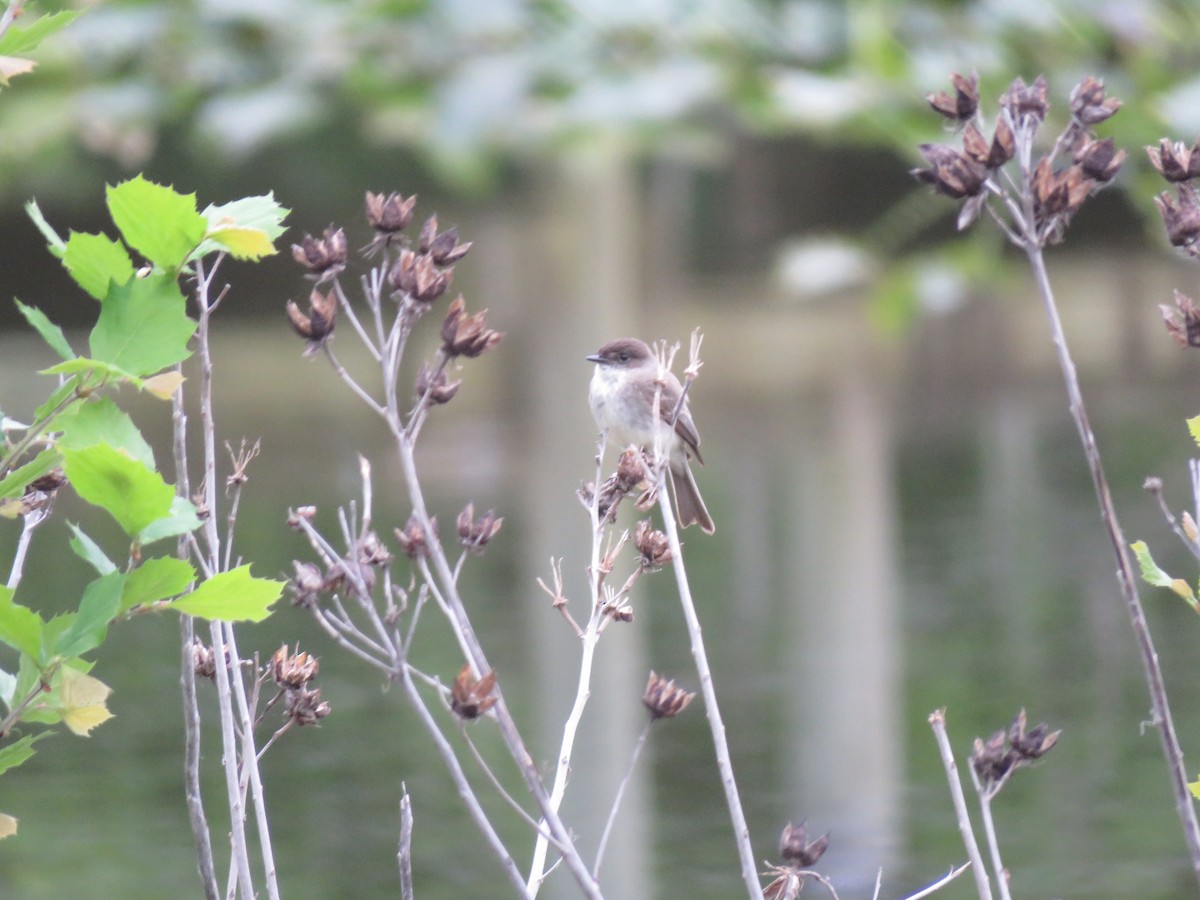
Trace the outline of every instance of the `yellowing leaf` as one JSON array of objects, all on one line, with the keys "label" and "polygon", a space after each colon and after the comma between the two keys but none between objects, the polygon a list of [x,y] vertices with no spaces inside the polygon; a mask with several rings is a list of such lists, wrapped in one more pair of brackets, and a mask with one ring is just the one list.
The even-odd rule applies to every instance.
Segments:
[{"label": "yellowing leaf", "polygon": [[1151,556],[1147,545],[1142,541],[1136,541],[1130,545],[1139,564],[1143,580],[1155,586],[1168,588],[1185,600],[1195,610],[1200,613],[1200,603],[1191,587],[1185,580],[1172,577],[1158,566]]},{"label": "yellowing leaf", "polygon": [[1200,446],[1200,415],[1186,420],[1186,423],[1190,434],[1195,442]]},{"label": "yellowing leaf", "polygon": [[65,666],[62,670],[60,693],[62,705],[62,720],[74,734],[81,736],[89,736],[91,730],[114,716],[106,707],[105,703],[112,689],[96,678]]},{"label": "yellowing leaf", "polygon": [[0,84],[8,85],[9,78],[32,71],[36,64],[34,61],[17,57],[5,56],[0,56]]},{"label": "yellowing leaf", "polygon": [[10,815],[0,813],[0,839],[14,835],[17,833],[18,820]]},{"label": "yellowing leaf", "polygon": [[222,224],[210,230],[206,237],[226,250],[238,260],[257,260],[265,256],[274,255],[277,251],[266,232],[261,229]]},{"label": "yellowing leaf", "polygon": [[179,371],[163,371],[159,374],[145,379],[142,384],[142,388],[161,400],[169,400],[186,379]]}]

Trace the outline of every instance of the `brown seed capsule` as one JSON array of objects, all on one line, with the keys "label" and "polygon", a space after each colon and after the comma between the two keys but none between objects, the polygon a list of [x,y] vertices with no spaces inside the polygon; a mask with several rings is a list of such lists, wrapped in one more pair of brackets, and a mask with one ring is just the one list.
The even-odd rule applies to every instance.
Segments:
[{"label": "brown seed capsule", "polygon": [[440,405],[447,403],[454,397],[462,383],[461,380],[450,382],[444,369],[434,370],[423,362],[418,372],[415,384],[415,396],[418,401],[428,394],[429,402]]},{"label": "brown seed capsule", "polygon": [[1106,97],[1103,82],[1091,76],[1087,76],[1073,89],[1069,99],[1069,103],[1072,114],[1083,126],[1089,127],[1106,120],[1115,114],[1122,104],[1120,100]]},{"label": "brown seed capsule", "polygon": [[[414,513],[408,521],[403,529],[399,528],[394,529],[402,551],[413,560],[428,556],[427,536]],[[436,534],[436,516],[430,520]]]},{"label": "brown seed capsule", "polygon": [[321,700],[320,689],[309,689],[305,687],[285,691],[285,717],[292,719],[299,726],[311,725],[330,714],[331,710],[329,704]]},{"label": "brown seed capsule", "polygon": [[494,670],[477,679],[475,678],[469,664],[464,664],[454,682],[451,692],[451,708],[454,713],[465,720],[472,720],[484,714],[494,706],[498,698],[492,694],[495,687],[496,677]]},{"label": "brown seed capsule", "polygon": [[953,95],[943,92],[932,93],[926,96],[927,101],[935,111],[949,119],[963,122],[973,118],[978,107],[978,76],[975,72],[969,77],[954,73],[950,78],[955,91]]},{"label": "brown seed capsule", "polygon": [[806,821],[794,826],[790,821],[783,830],[780,841],[780,855],[786,864],[801,868],[809,868],[817,862],[828,848],[830,835],[826,833],[810,841],[806,832]]},{"label": "brown seed capsule", "polygon": [[1153,167],[1169,182],[1185,182],[1200,175],[1200,140],[1190,148],[1182,142],[1171,143],[1167,138],[1162,138],[1158,147],[1146,147],[1147,153]]},{"label": "brown seed capsule", "polygon": [[492,509],[477,519],[474,516],[474,504],[469,502],[459,515],[457,521],[457,528],[461,545],[470,551],[480,553],[489,541],[498,533],[502,526],[503,518],[496,516]]},{"label": "brown seed capsule", "polygon": [[640,520],[635,529],[634,543],[641,555],[640,564],[643,569],[649,571],[656,570],[672,560],[672,554],[666,534],[661,531],[653,530],[650,519]]},{"label": "brown seed capsule", "polygon": [[1193,252],[1195,243],[1200,236],[1200,196],[1190,184],[1180,184],[1177,189],[1177,202],[1173,201],[1169,193],[1163,192],[1155,197],[1155,203],[1162,215],[1170,243]]},{"label": "brown seed capsule", "polygon": [[273,655],[269,663],[269,671],[276,684],[282,688],[300,688],[316,677],[319,671],[319,660],[306,652],[291,653],[285,643]]},{"label": "brown seed capsule", "polygon": [[308,342],[303,355],[311,355],[319,350],[333,334],[338,303],[336,292],[332,290],[325,296],[314,288],[310,295],[309,301],[310,307],[308,316],[302,312],[294,301],[289,300],[286,308],[293,329]]},{"label": "brown seed capsule", "polygon": [[323,232],[322,238],[315,238],[308,234],[304,235],[301,244],[292,246],[293,258],[301,265],[308,269],[311,277],[315,277],[319,282],[328,280],[344,270],[347,260],[347,239],[342,228],[335,229],[331,226]]},{"label": "brown seed capsule", "polygon": [[952,146],[940,144],[924,144],[918,149],[932,166],[910,170],[911,174],[919,181],[930,184],[939,192],[954,199],[961,199],[979,194],[983,190],[986,179],[986,170]]},{"label": "brown seed capsule", "polygon": [[310,606],[315,603],[319,595],[325,588],[326,580],[317,566],[309,562],[293,561],[295,573],[290,585],[293,598],[293,605],[300,606]]},{"label": "brown seed capsule", "polygon": [[1182,347],[1200,347],[1200,308],[1192,298],[1176,290],[1174,295],[1175,303],[1174,307],[1163,304],[1159,306],[1169,333]]},{"label": "brown seed capsule", "polygon": [[485,328],[486,310],[468,316],[465,310],[465,300],[460,294],[452,303],[443,322],[441,333],[443,341],[442,350],[449,356],[465,356],[471,358],[477,357],[500,342],[504,333]]},{"label": "brown seed capsule", "polygon": [[1047,81],[1043,75],[1039,75],[1032,85],[1026,86],[1025,82],[1019,77],[1012,82],[1009,89],[1000,99],[1000,104],[1006,108],[1016,121],[1043,121],[1049,108]]},{"label": "brown seed capsule", "polygon": [[1126,150],[1116,150],[1113,139],[1109,138],[1101,140],[1087,140],[1075,152],[1074,159],[1086,177],[1100,183],[1107,183],[1116,175],[1126,156]]},{"label": "brown seed capsule", "polygon": [[682,712],[695,697],[695,693],[685,691],[677,686],[673,680],[668,680],[651,671],[643,696],[643,703],[650,712],[653,719],[672,718]]},{"label": "brown seed capsule", "polygon": [[405,199],[400,193],[394,192],[387,195],[367,192],[365,196],[366,217],[369,225],[378,232],[389,235],[402,231],[411,223],[413,212],[417,198],[415,194]]}]

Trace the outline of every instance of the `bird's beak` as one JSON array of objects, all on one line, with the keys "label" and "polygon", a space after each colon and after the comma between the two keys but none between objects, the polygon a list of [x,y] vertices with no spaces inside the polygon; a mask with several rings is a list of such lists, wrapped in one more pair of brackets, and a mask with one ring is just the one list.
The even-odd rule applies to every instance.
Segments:
[{"label": "bird's beak", "polygon": [[586,359],[591,362],[598,364],[604,363],[603,357],[596,355],[589,355]]}]

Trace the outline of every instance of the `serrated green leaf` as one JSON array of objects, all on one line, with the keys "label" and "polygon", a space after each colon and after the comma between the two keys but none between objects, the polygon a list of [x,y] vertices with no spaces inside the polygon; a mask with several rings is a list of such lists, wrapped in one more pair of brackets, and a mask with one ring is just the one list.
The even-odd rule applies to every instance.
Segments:
[{"label": "serrated green leaf", "polygon": [[1174,578],[1160,568],[1153,559],[1145,542],[1137,541],[1130,545],[1139,564],[1142,578],[1151,585],[1168,588],[1180,596],[1196,611],[1200,612],[1200,605],[1190,585],[1182,579]]},{"label": "serrated green leaf", "polygon": [[[84,357],[77,357],[39,371],[39,374],[66,374],[79,376],[79,384],[93,386],[98,386],[101,382],[116,383],[129,383],[141,389],[144,383],[143,379],[119,367],[100,360]],[[48,403],[38,410],[39,416],[50,404]],[[74,389],[73,383],[66,393],[72,393]]]},{"label": "serrated green leaf", "polygon": [[188,562],[174,557],[159,557],[145,560],[140,566],[127,574],[118,614],[124,613],[135,605],[153,603],[182,593],[195,578],[195,570]]},{"label": "serrated green leaf", "polygon": [[1200,800],[1200,780],[1188,783],[1188,787],[1193,796]]},{"label": "serrated green leaf", "polygon": [[29,484],[51,471],[61,462],[61,455],[54,448],[46,448],[31,460],[11,472],[0,481],[0,500],[14,498],[23,495],[26,488]]},{"label": "serrated green leaf", "polygon": [[151,469],[155,468],[153,451],[127,413],[120,409],[112,399],[107,397],[95,397],[72,408],[59,417],[56,427],[62,431],[58,446],[67,449],[79,449],[97,444],[107,444],[125,452]]},{"label": "serrated green leaf", "polygon": [[25,211],[47,242],[49,251],[56,257],[61,259],[65,252],[66,244],[53,228],[48,224],[35,200],[29,200],[25,206]]},{"label": "serrated green leaf", "polygon": [[55,13],[41,16],[27,23],[11,26],[0,39],[0,54],[19,54],[28,52],[36,48],[48,36],[67,26],[79,15],[79,11],[60,11]]},{"label": "serrated green leaf", "polygon": [[0,641],[34,659],[40,656],[45,623],[35,611],[14,602],[14,590],[0,584]]},{"label": "serrated green leaf", "polygon": [[99,575],[105,575],[117,571],[117,567],[94,541],[74,523],[70,523],[69,526],[74,536],[69,540],[69,544],[76,555],[91,565]]},{"label": "serrated green leaf", "polygon": [[172,277],[156,273],[146,278],[136,278],[123,285],[112,285],[102,304],[100,315],[90,337],[91,356],[139,376],[153,374],[190,356],[187,345],[197,325],[186,315],[186,301]]},{"label": "serrated green leaf", "polygon": [[49,650],[50,654],[69,658],[80,656],[103,643],[110,623],[116,616],[120,606],[126,575],[120,572],[111,572],[94,580],[87,585],[81,599],[79,609],[69,627]]},{"label": "serrated green leaf", "polygon": [[205,244],[212,242],[228,252],[236,259],[255,261],[276,253],[276,249],[264,231],[254,228],[227,226],[208,231]]},{"label": "serrated green leaf", "polygon": [[60,327],[49,320],[47,316],[40,310],[22,303],[18,298],[14,300],[18,309],[28,322],[41,336],[46,343],[64,360],[72,359],[75,355],[65,337]]},{"label": "serrated green leaf", "polygon": [[124,284],[134,276],[135,270],[125,245],[102,234],[81,233],[70,231],[62,262],[74,280],[89,294],[97,300],[104,300],[111,284]]},{"label": "serrated green leaf", "polygon": [[143,546],[148,546],[156,541],[192,532],[201,525],[194,503],[187,499],[177,496],[173,500],[169,513],[151,523],[138,535],[138,542]]},{"label": "serrated green leaf", "polygon": [[64,469],[77,494],[86,501],[105,509],[113,516],[129,536],[135,536],[150,523],[168,514],[175,494],[159,473],[115,448],[102,444],[75,450],[63,450]]},{"label": "serrated green leaf", "polygon": [[173,276],[200,243],[207,229],[207,220],[197,212],[195,194],[180,194],[171,188],[148,181],[140,175],[132,179],[107,188],[107,199],[109,211],[125,242],[167,273]]},{"label": "serrated green leaf", "polygon": [[256,578],[250,575],[248,564],[232,570],[215,575],[202,583],[191,593],[175,601],[171,606],[180,612],[211,620],[259,622],[270,614],[269,607],[279,599],[285,585],[283,581]]},{"label": "serrated green leaf", "polygon": [[275,199],[272,192],[266,195],[248,197],[218,205],[210,204],[203,212],[210,231],[225,227],[251,228],[263,231],[271,242],[277,239],[287,230],[282,223],[291,210],[281,206]]},{"label": "serrated green leaf", "polygon": [[1188,430],[1194,441],[1197,445],[1200,445],[1200,415],[1186,420]]},{"label": "serrated green leaf", "polygon": [[48,735],[50,732],[44,731],[36,734],[28,734],[11,744],[0,749],[0,773],[18,766],[34,755],[32,748],[34,742]]}]

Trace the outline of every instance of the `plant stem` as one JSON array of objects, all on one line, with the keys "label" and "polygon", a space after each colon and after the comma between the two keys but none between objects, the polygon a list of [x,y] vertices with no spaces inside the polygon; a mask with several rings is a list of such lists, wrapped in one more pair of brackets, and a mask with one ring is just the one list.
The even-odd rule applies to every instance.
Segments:
[{"label": "plant stem", "polygon": [[1128,545],[1120,526],[1103,469],[1099,452],[1088,418],[1079,383],[1048,276],[1041,247],[1026,241],[1024,245],[1047,315],[1053,341],[1068,394],[1070,408],[1090,471],[1102,518],[1116,558],[1118,583],[1125,600],[1141,658],[1150,695],[1153,721],[1159,731],[1177,809],[1189,850],[1194,873],[1200,881],[1200,833],[1193,798],[1188,786],[1187,773],[1169,706],[1165,684],[1155,648],[1136,587],[1137,574],[1129,555]]},{"label": "plant stem", "polygon": [[981,900],[992,900],[991,888],[987,872],[970,822],[970,818],[952,749],[945,728],[945,710],[937,710],[929,716],[929,723],[934,733],[946,774],[959,830],[971,864],[978,894]]},{"label": "plant stem", "polygon": [[702,637],[702,630],[692,597],[666,481],[668,465],[664,464],[659,469],[659,504],[672,556],[672,563],[690,639],[692,653],[705,702],[705,709],[714,743],[715,753],[738,849],[743,879],[749,896],[753,900],[762,900],[762,889],[756,866],[747,823],[738,792],[722,719]]},{"label": "plant stem", "polygon": [[599,880],[599,872],[610,835],[616,820],[618,811],[626,788],[631,781],[638,760],[646,742],[655,719],[650,719],[643,728],[632,752],[630,762],[626,773],[619,785],[597,849],[593,870],[594,876]]}]

